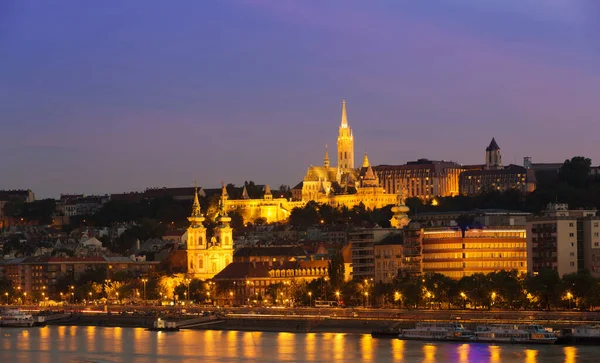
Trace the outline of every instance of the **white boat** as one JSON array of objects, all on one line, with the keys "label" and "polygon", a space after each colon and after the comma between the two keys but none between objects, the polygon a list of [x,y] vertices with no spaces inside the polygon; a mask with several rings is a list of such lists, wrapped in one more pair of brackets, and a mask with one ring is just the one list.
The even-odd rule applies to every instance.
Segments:
[{"label": "white boat", "polygon": [[158,319],[154,321],[153,326],[154,327],[148,328],[148,330],[153,331],[179,331],[180,329],[177,324],[176,322],[170,322],[163,320],[159,317]]},{"label": "white boat", "polygon": [[417,323],[415,329],[404,329],[399,332],[398,338],[402,340],[442,341],[470,341],[474,339],[474,335],[472,331],[466,330],[462,324],[456,323]]},{"label": "white boat", "polygon": [[0,314],[0,326],[9,327],[30,327],[34,325],[34,320],[32,314],[26,314],[19,310],[15,309],[9,309],[4,311],[4,312]]},{"label": "white boat", "polygon": [[535,324],[523,325],[497,324],[496,325],[478,326],[475,332],[475,341],[481,342],[494,343],[532,344],[553,344],[556,342],[557,338],[556,334],[550,332],[540,325]]}]

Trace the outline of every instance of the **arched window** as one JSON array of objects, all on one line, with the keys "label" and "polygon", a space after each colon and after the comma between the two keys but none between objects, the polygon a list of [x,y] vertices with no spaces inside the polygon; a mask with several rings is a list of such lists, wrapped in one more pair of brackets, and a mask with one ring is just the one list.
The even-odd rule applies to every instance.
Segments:
[{"label": "arched window", "polygon": [[199,269],[203,269],[203,258],[202,256],[198,256],[198,267]]}]

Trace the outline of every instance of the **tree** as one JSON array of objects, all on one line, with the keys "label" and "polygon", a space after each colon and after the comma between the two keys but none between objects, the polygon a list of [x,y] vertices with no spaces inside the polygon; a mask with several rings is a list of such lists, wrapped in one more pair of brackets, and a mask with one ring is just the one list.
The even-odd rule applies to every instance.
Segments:
[{"label": "tree", "polygon": [[473,225],[475,219],[473,215],[464,213],[457,217],[455,221],[457,224],[461,229],[463,232],[463,236],[465,231]]},{"label": "tree", "polygon": [[4,206],[3,211],[5,215],[11,217],[16,218],[21,216],[24,210],[25,206],[25,202],[23,198],[17,197],[11,197],[6,203]]},{"label": "tree", "polygon": [[517,270],[506,271],[506,270],[489,273],[489,278],[491,286],[494,306],[513,309],[516,309],[520,307],[524,304],[525,296],[523,293],[523,285]]},{"label": "tree", "polygon": [[468,300],[476,307],[489,307],[491,302],[492,296],[491,284],[490,283],[489,276],[481,273],[477,273],[469,276],[465,276],[459,280],[459,285],[461,292],[465,293]]},{"label": "tree", "polygon": [[576,156],[568,160],[566,160],[561,168],[560,168],[558,176],[560,181],[564,182],[571,187],[580,188],[584,187],[588,184],[590,176],[591,170],[591,159],[580,156]]},{"label": "tree", "polygon": [[528,275],[525,281],[525,286],[528,292],[536,298],[537,298],[540,303],[542,308],[550,310],[551,306],[556,304],[559,299],[560,291],[560,278],[557,271],[553,269],[542,269],[537,274]]},{"label": "tree", "polygon": [[228,214],[228,215],[231,219],[230,225],[234,232],[238,232],[243,230],[245,227],[244,220],[242,216],[239,212],[233,211]]},{"label": "tree", "polygon": [[328,271],[330,282],[334,289],[339,289],[342,285],[344,281],[345,273],[345,268],[344,261],[341,249],[338,249],[331,259],[328,265]]}]

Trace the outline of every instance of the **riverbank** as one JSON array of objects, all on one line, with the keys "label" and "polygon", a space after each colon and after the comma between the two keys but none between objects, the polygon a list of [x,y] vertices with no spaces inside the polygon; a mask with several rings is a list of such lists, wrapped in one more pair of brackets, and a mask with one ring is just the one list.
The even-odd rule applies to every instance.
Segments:
[{"label": "riverbank", "polygon": [[[184,329],[211,330],[258,331],[271,332],[310,332],[333,333],[369,333],[374,330],[383,329],[391,327],[409,328],[422,321],[459,322],[472,329],[479,325],[504,323],[509,324],[526,324],[535,323],[554,329],[567,328],[592,323],[588,321],[575,320],[507,319],[425,319],[417,317],[407,317],[392,319],[339,317],[323,315],[270,315],[231,314],[220,316],[211,320],[207,320],[205,324],[196,324],[192,327],[186,326],[186,322],[197,320],[197,317],[181,315],[163,315],[164,320],[175,321],[182,325]],[[73,314],[72,316],[48,321],[48,325],[122,327],[150,328],[155,320],[155,316],[133,316],[114,314],[103,314],[93,315]]]}]

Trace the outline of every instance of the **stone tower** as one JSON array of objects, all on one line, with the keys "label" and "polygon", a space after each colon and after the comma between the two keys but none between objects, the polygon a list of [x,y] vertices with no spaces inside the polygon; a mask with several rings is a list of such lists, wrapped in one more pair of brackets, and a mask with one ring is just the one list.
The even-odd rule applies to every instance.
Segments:
[{"label": "stone tower", "polygon": [[392,207],[391,211],[392,211],[393,215],[391,219],[390,218],[390,223],[393,228],[401,229],[408,225],[410,221],[408,217],[408,213],[410,209],[405,205],[404,192],[404,188],[401,184],[398,189],[399,190],[398,197],[398,201],[396,206]]},{"label": "stone tower", "polygon": [[354,169],[354,141],[352,131],[348,124],[346,106],[346,102],[344,99],[342,102],[342,108],[341,123],[339,129],[339,133],[337,141],[338,157],[338,167],[344,170],[350,169]]},{"label": "stone tower", "polygon": [[503,168],[501,156],[500,149],[494,138],[493,138],[489,145],[486,149],[486,159],[485,170],[498,170]]}]

